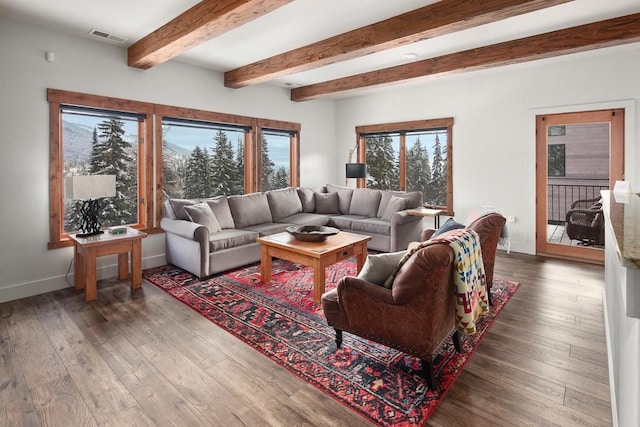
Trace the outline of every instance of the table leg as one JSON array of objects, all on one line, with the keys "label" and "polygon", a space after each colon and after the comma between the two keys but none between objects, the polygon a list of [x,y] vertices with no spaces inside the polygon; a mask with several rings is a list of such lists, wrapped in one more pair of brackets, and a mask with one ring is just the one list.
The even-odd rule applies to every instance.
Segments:
[{"label": "table leg", "polygon": [[261,281],[264,283],[271,281],[272,271],[272,258],[269,253],[267,246],[262,246],[261,255]]},{"label": "table leg", "polygon": [[74,274],[75,290],[81,290],[85,288],[86,280],[85,273],[86,269],[85,262],[85,258],[82,254],[78,249],[76,244],[74,251]]},{"label": "table leg", "polygon": [[121,280],[126,280],[129,274],[129,266],[128,253],[124,252],[126,253],[119,253],[118,256],[118,278]]},{"label": "table leg", "polygon": [[[137,239],[132,242],[131,259],[131,285],[132,289],[136,289],[141,288],[142,284],[142,272],[141,249],[141,239]],[[129,253],[125,253],[125,261],[127,258]]]},{"label": "table leg", "polygon": [[84,263],[84,267],[86,277],[85,288],[85,301],[94,301],[97,297],[97,289],[96,266],[96,254],[94,249],[90,248],[86,250],[84,257],[85,259]]},{"label": "table leg", "polygon": [[313,260],[314,282],[314,294],[313,298],[315,302],[320,302],[322,294],[324,293],[326,276],[325,275],[325,267],[324,263],[320,260]]},{"label": "table leg", "polygon": [[436,230],[440,228],[440,216],[439,214],[434,216],[434,222],[435,228]]},{"label": "table leg", "polygon": [[356,256],[357,262],[357,269],[356,273],[359,273],[363,267],[365,263],[367,255],[367,246],[366,242],[362,244]]}]

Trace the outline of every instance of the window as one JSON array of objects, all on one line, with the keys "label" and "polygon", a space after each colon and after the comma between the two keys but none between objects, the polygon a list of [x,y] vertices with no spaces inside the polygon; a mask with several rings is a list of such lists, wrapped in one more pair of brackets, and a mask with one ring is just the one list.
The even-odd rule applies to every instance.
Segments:
[{"label": "window", "polygon": [[151,140],[151,130],[147,123],[153,112],[152,106],[148,104],[49,89],[48,98],[50,105],[50,127],[51,131],[50,152],[51,167],[50,172],[50,248],[70,245],[67,235],[78,230],[79,224],[77,213],[78,201],[64,199],[64,177],[74,175],[116,175],[116,196],[104,200],[100,220],[101,226],[126,225],[146,229],[150,206],[144,202],[151,193],[146,177],[151,151],[145,149],[144,139]]},{"label": "window", "polygon": [[[299,160],[298,151],[300,124],[268,120],[235,115],[169,106],[155,105],[156,123],[161,122],[156,134],[156,141],[163,141],[156,145],[156,163],[162,166],[156,170],[156,181],[161,183],[162,191],[156,193],[156,206],[163,206],[163,200],[170,198],[204,198],[222,195],[242,194],[289,186],[299,186]],[[160,223],[163,209],[156,209],[156,224]]]},{"label": "window", "polygon": [[448,214],[453,214],[452,178],[451,174],[452,168],[451,154],[452,146],[452,131],[453,119],[437,119],[421,121],[362,126],[355,128],[360,144],[364,146],[364,150],[358,152],[358,160],[367,164],[366,188],[373,188],[422,192],[425,204],[446,210]]},{"label": "window", "polygon": [[164,196],[171,198],[204,198],[225,195],[244,194],[244,150],[247,136],[251,129],[250,127],[237,126],[178,118],[162,117],[162,179]]},{"label": "window", "polygon": [[297,186],[299,181],[299,175],[295,166],[292,168],[293,163],[298,164],[297,149],[298,151],[297,138],[298,131],[293,130],[289,131],[265,128],[261,128],[260,151],[260,189],[264,191],[292,186]]},{"label": "window", "polygon": [[246,193],[299,185],[299,144],[300,124],[133,101],[58,90],[49,88],[47,94],[50,111],[50,249],[73,245],[67,236],[78,229],[78,219],[75,213],[76,202],[64,198],[64,177],[69,175],[98,174],[116,174],[117,197],[107,199],[100,220],[101,226],[126,225],[158,233],[164,198],[199,198]]},{"label": "window", "polygon": [[565,144],[548,144],[548,177],[564,177],[566,173],[565,166],[566,165],[565,158]]}]

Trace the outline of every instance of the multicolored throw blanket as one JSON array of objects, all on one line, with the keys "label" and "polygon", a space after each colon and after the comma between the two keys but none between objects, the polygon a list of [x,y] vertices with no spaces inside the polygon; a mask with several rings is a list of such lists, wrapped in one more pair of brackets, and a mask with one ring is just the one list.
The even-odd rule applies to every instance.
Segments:
[{"label": "multicolored throw blanket", "polygon": [[475,322],[481,314],[489,309],[486,279],[479,238],[478,234],[472,230],[459,229],[448,232],[433,239],[415,245],[411,245],[388,280],[390,288],[391,283],[404,263],[417,251],[432,244],[439,243],[448,243],[454,252],[455,267],[453,271],[453,279],[456,295],[456,326],[459,331],[466,334],[472,334],[476,332]]}]

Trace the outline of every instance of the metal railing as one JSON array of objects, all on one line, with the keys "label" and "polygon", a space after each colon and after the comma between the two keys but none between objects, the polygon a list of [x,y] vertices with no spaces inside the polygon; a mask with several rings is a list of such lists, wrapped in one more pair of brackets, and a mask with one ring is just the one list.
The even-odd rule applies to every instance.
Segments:
[{"label": "metal railing", "polygon": [[[595,180],[579,179],[581,183],[571,184],[556,184],[548,183],[547,196],[548,224],[564,224],[566,217],[566,213],[571,207],[572,202],[576,200],[596,198],[600,196],[600,191],[609,189],[608,181],[599,179]],[[591,183],[585,183],[583,182],[594,181]]]}]

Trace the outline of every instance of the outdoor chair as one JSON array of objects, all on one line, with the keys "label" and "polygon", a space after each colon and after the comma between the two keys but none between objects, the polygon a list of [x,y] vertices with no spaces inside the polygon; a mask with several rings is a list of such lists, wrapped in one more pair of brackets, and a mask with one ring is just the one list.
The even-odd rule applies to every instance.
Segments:
[{"label": "outdoor chair", "polygon": [[602,208],[601,197],[576,200],[572,202],[571,207],[566,214],[566,233],[570,239],[579,241],[584,245],[604,245],[604,221]]}]

